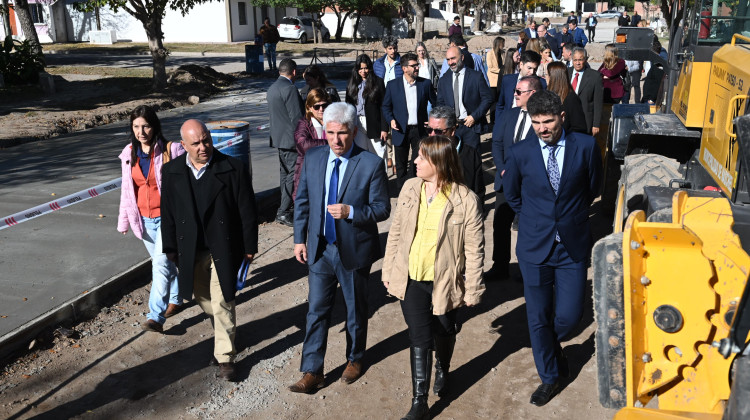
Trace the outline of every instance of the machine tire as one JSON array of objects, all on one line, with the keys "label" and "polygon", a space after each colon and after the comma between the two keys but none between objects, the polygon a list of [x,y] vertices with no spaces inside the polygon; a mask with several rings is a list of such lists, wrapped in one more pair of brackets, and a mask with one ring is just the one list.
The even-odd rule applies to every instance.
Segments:
[{"label": "machine tire", "polygon": [[683,177],[679,170],[680,166],[679,162],[661,155],[651,154],[640,154],[626,156],[618,186],[624,186],[624,202],[622,207],[623,211],[622,220],[625,221],[631,212],[640,209],[646,211],[643,195],[645,186],[662,186],[667,187],[672,179],[679,179]]},{"label": "machine tire", "polygon": [[667,208],[660,209],[652,213],[647,219],[648,222],[659,223],[672,223],[672,208],[671,206]]},{"label": "machine tire", "polygon": [[595,337],[598,375],[599,399],[602,406],[609,408],[623,408],[626,403],[626,355],[624,305],[624,286],[622,249],[623,233],[613,233],[596,242],[592,252],[594,307],[597,330]]},{"label": "machine tire", "polygon": [[307,35],[304,33],[300,36],[299,41],[300,42],[298,43],[303,44],[307,43],[307,39],[308,39]]}]

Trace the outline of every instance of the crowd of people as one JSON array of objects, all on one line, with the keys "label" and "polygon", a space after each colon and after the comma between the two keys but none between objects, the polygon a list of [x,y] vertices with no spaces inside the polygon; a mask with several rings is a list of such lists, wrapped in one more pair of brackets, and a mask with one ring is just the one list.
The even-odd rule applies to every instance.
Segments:
[{"label": "crowd of people", "polygon": [[[588,64],[587,38],[574,15],[561,30],[553,30],[548,20],[537,26],[533,20],[520,34],[518,45],[505,49],[505,39],[497,36],[485,59],[469,51],[460,32],[452,31],[441,69],[421,42],[414,52],[399,54],[397,38],[383,37],[383,55],[373,61],[366,53],[356,57],[343,99],[319,66],[308,66],[302,74],[306,84],[301,92],[294,86],[298,73],[296,61],[286,58],[278,64],[279,77],[267,91],[272,146],[279,150],[281,200],[275,221],[293,228],[295,259],[309,266],[309,302],[301,361],[301,379],[289,387],[292,392],[309,393],[324,386],[324,360],[336,289],[340,286],[346,308],[346,365],[341,380],[348,384],[363,375],[368,323],[367,297],[371,266],[383,257],[382,281],[388,292],[399,300],[409,335],[413,401],[405,419],[429,418],[428,396],[434,359],[434,394],[442,396],[448,388],[450,364],[458,332],[457,311],[480,303],[486,280],[510,279],[511,229],[518,229],[516,252],[523,285],[534,360],[541,383],[529,400],[540,407],[553,398],[570,372],[562,345],[581,320],[591,237],[588,222],[589,207],[599,191],[603,139],[611,106],[631,98],[628,80],[635,86],[634,100],[652,100],[651,92],[638,90],[643,63],[620,60],[613,44],[607,45],[603,63],[596,71]],[[152,108],[140,106],[131,113],[130,141],[121,154],[123,181],[118,230],[126,235],[129,229],[142,240],[153,260],[152,288],[144,330],[162,333],[165,320],[180,311],[191,295],[213,322],[215,336],[213,362],[222,378],[234,380],[237,277],[257,253],[258,230],[255,198],[246,166],[214,149],[209,130],[201,121],[187,120],[181,128],[181,142],[168,142],[162,134],[159,120]],[[480,137],[491,132],[491,155],[496,168],[492,267],[484,273],[484,175]],[[392,219],[385,248],[381,249],[377,223]],[[590,15],[585,24],[593,41],[597,19]],[[388,170],[395,172],[395,191],[389,191]],[[398,197],[392,211],[391,196]]]}]

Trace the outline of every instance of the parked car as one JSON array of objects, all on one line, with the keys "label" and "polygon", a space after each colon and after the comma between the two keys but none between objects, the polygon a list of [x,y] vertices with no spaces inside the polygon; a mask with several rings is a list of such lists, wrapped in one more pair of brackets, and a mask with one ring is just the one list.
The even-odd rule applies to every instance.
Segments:
[{"label": "parked car", "polygon": [[[295,17],[284,17],[281,22],[277,27],[281,39],[291,39],[299,41],[301,43],[306,43],[309,39],[313,39],[314,34],[313,29],[313,20],[308,17],[293,16]],[[326,27],[327,26],[321,24],[320,29],[322,33],[322,38],[324,42],[330,41],[330,33]]]},{"label": "parked car", "polygon": [[599,18],[609,19],[614,18],[618,18],[622,16],[622,12],[620,12],[616,10],[607,10],[603,12],[596,15],[598,19]]}]

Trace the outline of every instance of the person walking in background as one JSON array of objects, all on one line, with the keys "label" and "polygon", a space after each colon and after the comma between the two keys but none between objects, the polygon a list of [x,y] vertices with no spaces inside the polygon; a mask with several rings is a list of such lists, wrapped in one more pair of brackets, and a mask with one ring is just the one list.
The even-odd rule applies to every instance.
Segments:
[{"label": "person walking in background", "polygon": [[567,43],[562,49],[562,56],[560,61],[564,63],[566,67],[571,68],[573,64],[572,59],[572,52],[575,47],[573,43]]},{"label": "person walking in background", "polygon": [[601,74],[588,66],[588,53],[584,48],[576,47],[572,53],[573,66],[568,68],[568,74],[571,81],[571,85],[574,91],[578,96],[582,104],[587,127],[587,133],[596,136],[599,132],[602,118],[603,98],[603,86]]},{"label": "person walking in background", "polygon": [[572,22],[576,22],[577,24],[578,19],[576,15],[575,11],[571,11],[566,21],[566,26],[567,26]]},{"label": "person walking in background", "polygon": [[590,42],[594,42],[596,27],[598,23],[598,19],[592,14],[591,12],[586,20],[586,28]]},{"label": "person walking in background", "polygon": [[540,39],[539,42],[540,53],[541,59],[539,68],[537,70],[537,76],[541,78],[546,78],[548,72],[547,68],[549,64],[554,62],[555,58],[549,45],[544,39]]},{"label": "person walking in background", "polygon": [[627,68],[625,61],[619,58],[615,44],[606,44],[603,62],[598,71],[602,75],[603,87],[603,103],[608,104],[615,104],[620,102],[624,94],[623,83],[623,78],[626,74]]},{"label": "person walking in background", "polygon": [[476,149],[480,148],[480,135],[486,122],[486,114],[492,102],[492,94],[487,83],[480,73],[463,66],[463,57],[458,47],[450,47],[445,55],[451,71],[442,76],[439,81],[437,99],[437,106],[447,106],[453,108],[459,124],[456,134],[467,144]]},{"label": "person walking in background", "polygon": [[[628,69],[628,76],[630,79],[630,84],[635,94],[634,97],[634,103],[640,103],[641,97],[641,62],[637,60],[625,60],[625,63]],[[631,94],[630,89],[626,89],[623,96],[622,103],[625,104],[630,103]]]},{"label": "person walking in background", "polygon": [[642,19],[640,15],[639,15],[637,11],[633,11],[633,16],[630,23],[630,26],[634,27],[638,27]]},{"label": "person walking in background", "polygon": [[430,81],[434,89],[437,89],[437,84],[440,74],[439,70],[435,61],[430,55],[424,43],[419,41],[416,45],[415,52],[418,58],[419,68],[419,76]]},{"label": "person walking in background", "polygon": [[525,32],[529,39],[535,39],[538,37],[537,28],[536,22],[533,20],[529,20],[528,24],[526,28],[524,28],[523,32]]},{"label": "person walking in background", "polygon": [[308,93],[313,89],[317,88],[324,89],[328,95],[331,102],[338,102],[341,100],[338,92],[334,84],[329,81],[321,68],[317,65],[313,64],[314,65],[307,66],[303,72],[303,78],[307,84],[300,90],[300,95],[304,103],[306,101]]},{"label": "person walking in background", "polygon": [[502,76],[499,76],[498,81],[497,93],[496,102],[502,93],[501,86],[500,84],[504,76],[510,74],[518,73],[519,69],[520,61],[520,54],[517,49],[511,47],[506,51],[505,56],[503,67]]},{"label": "person walking in background", "polygon": [[[386,92],[382,107],[382,111],[385,119],[390,125],[395,158],[398,188],[401,189],[407,179],[414,176],[414,166],[409,163],[416,158],[419,140],[426,135],[425,126],[428,118],[427,111],[428,102],[434,106],[436,102],[435,93],[429,80],[424,79],[418,76],[419,66],[417,56],[412,53],[407,53],[402,58],[404,73],[402,77],[397,78],[386,86]],[[408,157],[411,148],[411,159]]]},{"label": "person walking in background", "polygon": [[573,34],[567,25],[561,28],[561,30],[558,41],[559,41],[561,48],[564,48],[567,44],[571,50],[575,47]]},{"label": "person walking in background", "polygon": [[269,66],[269,70],[277,70],[276,61],[276,46],[280,39],[279,33],[276,27],[270,23],[270,19],[266,17],[263,25],[259,31],[264,44],[265,53]]},{"label": "person walking in background", "polygon": [[585,47],[588,42],[586,35],[583,29],[579,28],[577,22],[572,22],[568,25],[573,38],[573,43],[582,46],[580,47]]},{"label": "person walking in background", "polygon": [[444,396],[449,387],[449,370],[459,327],[457,320],[458,309],[463,306],[471,307],[478,304],[485,289],[482,278],[484,242],[482,204],[473,192],[463,184],[458,155],[450,140],[443,136],[431,136],[422,140],[416,161],[418,177],[407,181],[398,198],[398,203],[388,235],[381,279],[389,293],[399,299],[409,335],[412,384],[412,406],[404,418],[411,420],[430,419],[428,401],[433,349],[435,350],[435,380],[433,392],[439,396]]},{"label": "person walking in background", "polygon": [[280,173],[280,204],[276,216],[276,221],[289,227],[293,227],[293,197],[295,165],[297,160],[297,152],[294,137],[294,131],[299,120],[303,115],[303,102],[297,89],[294,84],[297,66],[295,61],[290,59],[283,59],[279,66],[280,77],[267,90],[267,99],[269,112],[271,139],[272,146],[278,149]]},{"label": "person walking in background", "polygon": [[119,156],[122,170],[122,183],[117,230],[126,235],[129,227],[138,239],[142,240],[152,260],[152,281],[148,304],[149,308],[146,321],[142,326],[143,330],[161,333],[166,319],[181,311],[183,301],[179,294],[176,267],[162,251],[161,226],[161,211],[162,165],[172,159],[184,154],[185,150],[179,142],[168,142],[164,137],[157,114],[151,107],[142,105],[135,108],[130,115],[129,143]]},{"label": "person walking in background", "polygon": [[560,57],[561,53],[561,47],[557,38],[553,35],[548,32],[548,25],[538,25],[537,32],[539,35],[540,40],[545,40],[550,47],[552,52],[555,57]]},{"label": "person walking in background", "polygon": [[357,130],[356,110],[352,105],[340,102],[328,106],[323,117],[328,147],[320,147],[309,150],[304,161],[295,203],[294,254],[298,261],[309,266],[309,303],[300,371],[304,373],[301,379],[288,388],[293,392],[309,393],[324,386],[324,362],[328,332],[338,283],[341,288],[346,308],[346,364],[341,380],[349,385],[361,377],[366,346],[368,315],[367,292],[371,265],[382,256],[377,224],[390,216],[390,201],[388,196],[386,175],[381,159],[355,145],[354,140]]},{"label": "person walking in background", "polygon": [[[497,36],[493,41],[493,49],[486,54],[487,64],[487,69],[490,89],[492,94],[492,102],[489,109],[494,109],[494,105],[496,104],[499,92],[499,80],[504,74],[504,64],[503,60],[505,41],[503,37]],[[491,113],[490,118],[490,124],[494,124],[494,113]]]},{"label": "person walking in background", "polygon": [[561,125],[564,113],[560,99],[554,92],[545,90],[534,93],[529,99],[527,105],[535,135],[510,147],[503,182],[505,196],[512,209],[519,215],[518,235],[516,253],[523,278],[524,295],[532,350],[537,371],[542,383],[531,395],[530,403],[542,407],[559,392],[561,380],[571,375],[567,360],[561,345],[575,330],[582,317],[586,292],[587,266],[592,244],[592,237],[588,220],[589,208],[598,195],[602,171],[601,153],[594,139],[588,135],[565,132]]},{"label": "person walking in background", "polygon": [[[535,52],[531,51],[524,51],[520,56],[520,64],[518,73],[505,74],[501,80],[501,86],[497,104],[495,108],[495,120],[497,121],[501,118],[504,111],[515,106],[515,98],[514,93],[517,83],[522,77],[536,75],[536,73],[541,61],[541,56]],[[542,81],[543,88],[546,88],[546,81]]]},{"label": "person walking in background", "polygon": [[[470,52],[462,35],[455,35],[450,37],[449,38],[449,47],[457,47],[462,55],[465,67],[479,71],[481,71],[485,74],[483,63],[481,58]],[[441,78],[450,68],[447,58],[442,63],[440,74]],[[482,70],[478,70],[480,66]],[[484,79],[487,79],[486,74]]]},{"label": "person walking in background", "polygon": [[319,87],[311,90],[307,97],[305,104],[305,116],[299,120],[295,130],[294,135],[297,153],[297,158],[295,166],[293,197],[295,199],[298,186],[300,174],[306,152],[313,147],[322,146],[327,144],[323,123],[323,115],[325,110],[331,102],[328,93]]},{"label": "person walking in background", "polygon": [[387,170],[388,150],[387,138],[389,127],[387,122],[382,113],[382,106],[385,94],[385,88],[383,80],[374,74],[372,60],[365,54],[361,54],[357,58],[347,85],[346,102],[356,107],[359,124],[363,129],[375,152],[384,162]]},{"label": "person walking in background", "polygon": [[448,30],[448,35],[450,36],[456,34],[462,35],[462,29],[460,23],[460,18],[457,14],[453,19],[453,23],[450,26]]},{"label": "person walking in background", "polygon": [[241,162],[214,149],[209,129],[199,120],[188,120],[181,127],[182,144],[187,153],[172,160],[163,167],[162,240],[164,253],[179,267],[179,293],[186,297],[194,294],[196,302],[209,317],[214,327],[214,362],[219,365],[219,377],[232,381],[236,375],[234,361],[236,350],[234,343],[236,331],[235,299],[238,272],[244,261],[251,262],[257,252],[258,240],[257,209],[249,169]]},{"label": "person walking in background", "polygon": [[519,34],[516,49],[522,52],[525,51],[526,47],[527,44],[530,39],[526,33],[526,32],[523,31],[519,32]]},{"label": "person walking in background", "polygon": [[621,27],[625,26],[629,26],[631,21],[630,17],[628,15],[627,11],[624,11],[622,15],[618,18],[618,26]]},{"label": "person walking in background", "polygon": [[548,89],[558,95],[562,102],[565,113],[565,117],[563,120],[563,129],[567,132],[576,132],[584,134],[588,133],[583,107],[580,100],[574,91],[570,83],[566,66],[563,63],[557,62],[549,65],[547,69],[548,73],[547,77]]},{"label": "person walking in background", "polygon": [[395,36],[387,35],[382,38],[382,44],[384,48],[385,54],[373,63],[373,68],[375,75],[382,79],[386,85],[392,80],[403,75],[403,70],[401,66],[401,58],[398,52],[398,40]]}]

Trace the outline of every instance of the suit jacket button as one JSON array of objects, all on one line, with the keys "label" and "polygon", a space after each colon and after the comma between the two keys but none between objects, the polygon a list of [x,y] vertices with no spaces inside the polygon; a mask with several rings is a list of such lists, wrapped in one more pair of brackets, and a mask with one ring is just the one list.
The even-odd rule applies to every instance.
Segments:
[{"label": "suit jacket button", "polygon": [[221,224],[225,223],[223,221],[223,219],[219,219],[219,223]]},{"label": "suit jacket button", "polygon": [[182,222],[180,223],[185,224],[185,220],[184,219],[180,221]]},{"label": "suit jacket button", "polygon": [[184,238],[183,234],[182,236],[181,234],[178,238],[179,240],[183,240]]},{"label": "suit jacket button", "polygon": [[215,258],[212,260],[216,263],[220,262],[219,261],[219,258]]}]

